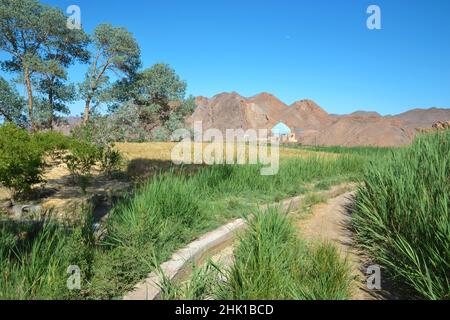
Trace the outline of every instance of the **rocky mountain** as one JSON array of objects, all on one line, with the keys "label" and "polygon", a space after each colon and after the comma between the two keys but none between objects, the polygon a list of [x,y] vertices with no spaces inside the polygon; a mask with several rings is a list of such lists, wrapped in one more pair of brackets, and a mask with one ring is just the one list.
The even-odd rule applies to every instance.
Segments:
[{"label": "rocky mountain", "polygon": [[410,143],[414,137],[421,128],[429,128],[436,122],[450,120],[450,108],[415,109],[398,115],[390,116],[382,116],[375,112],[358,111],[348,115],[330,115],[312,100],[300,100],[288,106],[273,95],[266,93],[247,98],[234,92],[230,93],[222,93],[211,98],[197,97],[197,108],[192,116],[187,119],[189,126],[195,121],[202,121],[204,129],[216,128],[224,132],[227,129],[258,129],[263,128],[270,129],[281,120],[295,132],[299,142],[308,145],[328,145],[359,146],[363,145],[382,146],[398,146]]}]

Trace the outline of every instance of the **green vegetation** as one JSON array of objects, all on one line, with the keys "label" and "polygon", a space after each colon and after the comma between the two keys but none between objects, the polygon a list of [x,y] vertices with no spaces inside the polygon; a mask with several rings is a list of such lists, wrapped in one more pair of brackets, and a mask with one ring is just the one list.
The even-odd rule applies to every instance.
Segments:
[{"label": "green vegetation", "polygon": [[273,208],[265,212],[260,212],[248,221],[248,229],[240,239],[240,243],[235,252],[235,263],[228,269],[223,270],[209,263],[206,268],[194,269],[192,280],[180,285],[165,280],[162,285],[163,299],[204,299],[208,298],[234,300],[294,299],[298,300],[317,299],[332,299],[341,300],[350,298],[350,286],[352,279],[347,263],[341,260],[335,248],[328,244],[320,244],[310,245],[299,239],[290,219],[284,214]]},{"label": "green vegetation", "polygon": [[[107,223],[108,234],[102,243],[104,250],[96,266],[92,268],[95,272],[91,280],[90,295],[103,298],[111,298],[119,296],[132,288],[133,284],[147,275],[153,268],[148,261],[164,262],[178,248],[192,240],[196,236],[222,224],[231,218],[250,212],[255,209],[258,201],[273,202],[277,194],[283,198],[301,193],[303,184],[332,175],[344,179],[348,179],[348,163],[337,159],[314,158],[312,159],[294,159],[283,162],[279,174],[273,177],[260,175],[260,166],[216,166],[205,168],[190,176],[183,171],[166,173],[149,181],[134,193],[113,209]],[[354,163],[353,169],[355,174],[363,168]],[[315,168],[307,171],[306,168]]]},{"label": "green vegetation", "polygon": [[[0,226],[1,286],[0,298],[46,299],[57,298],[107,299],[120,297],[175,251],[197,236],[234,218],[256,210],[258,204],[277,201],[312,189],[321,190],[344,181],[364,181],[359,190],[353,223],[361,246],[398,281],[419,297],[437,299],[449,298],[449,247],[450,239],[449,204],[450,132],[446,131],[419,137],[411,147],[394,150],[363,149],[343,152],[336,156],[322,156],[282,159],[278,175],[260,176],[261,165],[230,166],[221,164],[192,171],[188,166],[161,173],[142,185],[113,208],[106,223],[102,238],[92,230],[92,221],[86,215],[84,223],[68,226],[53,222],[26,225],[14,222],[2,222]],[[192,281],[183,289],[167,286],[167,296],[198,298],[208,296],[242,299],[348,299],[347,275],[344,264],[340,264],[334,249],[327,245],[310,246],[293,236],[286,218],[271,214],[251,220],[250,227],[237,250],[236,262],[230,272],[221,273],[213,266],[195,271]],[[80,177],[89,177],[92,166],[103,158],[110,142],[101,134],[76,140],[53,132],[30,133],[10,123],[0,126],[0,182],[18,194],[28,192],[35,183],[40,182],[45,156],[60,150],[67,150],[66,161]],[[82,290],[69,291],[66,287],[67,269],[72,264],[82,268]],[[211,288],[212,278],[226,276],[227,281]],[[117,161],[113,154],[102,166],[106,168]],[[269,269],[285,271],[266,276]],[[313,203],[321,200],[309,197],[307,203]],[[297,272],[299,264],[304,272]],[[317,273],[309,270],[325,270]]]},{"label": "green vegetation", "polygon": [[[54,112],[65,111],[61,102],[71,101],[65,93],[65,82],[67,78],[66,69],[75,60],[83,61],[87,59],[86,46],[88,42],[88,36],[81,30],[72,30],[67,27],[67,19],[62,10],[42,4],[35,0],[1,0],[0,5],[0,49],[6,53],[9,60],[3,61],[2,68],[6,71],[12,72],[20,76],[27,89],[28,106],[27,121],[33,129],[37,128],[33,81],[39,82],[38,90],[42,95],[41,105],[47,114],[49,124],[53,121]],[[23,105],[18,105],[8,113],[16,115],[22,112]],[[15,121],[15,116],[8,121]]]},{"label": "green vegetation", "polygon": [[354,225],[360,245],[396,279],[419,297],[430,299],[450,299],[450,212],[450,130],[418,137],[412,146],[391,155],[387,161],[382,161],[371,164],[364,176],[364,186],[359,189],[354,217]]},{"label": "green vegetation", "polygon": [[109,77],[112,73],[124,77],[123,80],[132,76],[141,65],[140,56],[140,49],[138,44],[131,33],[124,28],[120,27],[114,27],[109,24],[100,24],[95,29],[92,36],[93,44],[95,49],[92,53],[93,58],[87,73],[86,73],[84,82],[80,84],[80,93],[85,100],[84,125],[89,121],[91,110],[91,103],[100,101],[103,99],[109,100],[109,96],[104,94],[110,87]]},{"label": "green vegetation", "polygon": [[[132,34],[126,28],[113,26],[107,23],[97,25],[91,35],[86,34],[82,28],[68,28],[66,15],[60,8],[43,4],[38,0],[0,0],[0,51],[4,53],[0,62],[3,71],[12,73],[18,76],[14,81],[8,81],[0,76],[0,120],[11,122],[33,131],[51,129],[60,124],[64,124],[64,119],[59,116],[70,114],[69,104],[78,100],[84,100],[83,126],[93,122],[100,122],[97,126],[115,135],[114,141],[140,141],[147,139],[166,141],[175,130],[185,126],[184,119],[195,110],[195,102],[193,97],[186,98],[186,84],[169,65],[160,63],[141,71],[141,51],[138,43]],[[75,63],[89,65],[83,81],[79,83],[70,83],[68,70]],[[15,87],[18,83],[26,86],[26,99],[20,96]],[[96,107],[100,105],[108,107],[110,113],[100,116]]]},{"label": "green vegetation", "polygon": [[74,182],[78,183],[84,191],[88,185],[93,165],[100,163],[100,169],[104,174],[109,175],[118,170],[122,159],[120,153],[114,150],[112,144],[108,143],[98,145],[86,140],[67,137],[60,133],[51,131],[43,132],[30,132],[17,126],[10,122],[0,125],[0,183],[11,191],[12,196],[28,196],[34,185],[44,181],[42,175],[48,156],[54,160],[63,160],[72,175]]},{"label": "green vegetation", "polygon": [[299,239],[293,225],[286,216],[274,209],[270,209],[265,213],[257,213],[254,218],[248,221],[249,229],[240,240],[240,243],[235,253],[236,260],[232,268],[227,273],[226,279],[217,294],[220,299],[256,300],[277,299],[346,299],[350,298],[349,290],[351,279],[348,267],[341,261],[335,248],[330,245],[324,244],[309,246]]},{"label": "green vegetation", "polygon": [[334,146],[314,146],[292,145],[286,145],[286,147],[311,151],[325,152],[339,154],[346,154],[366,156],[373,156],[378,157],[383,155],[387,155],[398,148],[383,147],[363,146],[354,147]]},{"label": "green vegetation", "polygon": [[29,134],[26,130],[16,127],[14,124],[8,123],[0,127],[0,183],[11,191],[13,197],[23,194],[31,190],[32,185],[42,181],[43,159],[43,150],[34,137]]},{"label": "green vegetation", "polygon": [[88,276],[93,243],[91,221],[88,216],[79,226],[67,226],[53,223],[50,221],[31,224],[4,221],[0,222],[0,299],[64,299],[73,297],[65,285],[69,275],[67,271],[69,266],[76,265],[80,266],[82,278]]},{"label": "green vegetation", "polygon": [[94,145],[84,141],[79,141],[75,140],[71,142],[70,153],[65,157],[64,161],[66,165],[72,176],[73,182],[78,183],[84,192],[85,192],[90,180],[92,168],[96,163],[99,158],[99,152],[98,148]]},{"label": "green vegetation", "polygon": [[0,120],[12,122],[16,123],[23,126],[25,121],[23,114],[25,102],[21,96],[20,98],[18,91],[12,86],[2,77],[0,77]]},{"label": "green vegetation", "polygon": [[[274,176],[260,176],[260,165],[250,166],[214,166],[205,168],[192,175],[183,169],[178,172],[163,173],[144,184],[134,193],[114,207],[105,226],[107,231],[105,237],[92,241],[82,240],[94,238],[91,231],[84,231],[85,236],[80,238],[78,229],[87,230],[81,226],[60,230],[62,239],[77,244],[70,261],[82,261],[76,264],[83,268],[82,291],[68,291],[61,281],[57,290],[46,282],[24,282],[24,291],[31,290],[35,293],[27,297],[31,299],[48,298],[62,298],[54,293],[65,292],[64,297],[75,298],[117,298],[133,287],[135,283],[144,278],[154,268],[148,263],[152,261],[161,262],[169,258],[175,250],[189,242],[195,237],[227,221],[232,217],[237,217],[255,210],[258,204],[299,194],[305,191],[304,185],[312,183],[326,177],[335,177],[336,181],[344,181],[356,176],[361,172],[364,163],[359,160],[314,157],[301,159],[290,159],[282,162],[279,174]],[[14,259],[5,259],[3,269],[11,281],[12,288],[22,282],[27,273],[34,273],[33,269],[17,268]],[[46,233],[45,229],[34,231],[37,236],[29,237],[26,233],[21,241],[32,247],[41,233]],[[68,258],[61,257],[55,264],[55,270],[65,270],[68,266]],[[18,242],[17,231],[9,233],[5,231],[1,235]]]},{"label": "green vegetation", "polygon": [[71,141],[69,137],[63,135],[62,133],[53,131],[46,131],[42,132],[38,132],[34,133],[34,137],[39,147],[47,154],[51,155],[59,151],[66,150],[70,148],[70,143]]}]

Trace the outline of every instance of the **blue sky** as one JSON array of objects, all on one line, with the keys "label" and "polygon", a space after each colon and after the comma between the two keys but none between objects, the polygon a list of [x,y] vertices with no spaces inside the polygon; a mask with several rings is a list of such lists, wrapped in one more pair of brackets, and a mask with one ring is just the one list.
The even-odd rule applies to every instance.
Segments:
[{"label": "blue sky", "polygon": [[[288,104],[303,98],[313,99],[330,113],[348,113],[358,110],[373,110],[385,114],[394,114],[418,107],[450,107],[450,0],[372,0],[212,0],[206,1],[183,0],[44,0],[63,9],[74,3],[81,8],[83,27],[90,33],[97,24],[107,22],[128,28],[140,43],[144,68],[158,62],[168,62],[188,84],[188,94],[210,96],[226,91],[236,91],[247,97],[262,92],[272,93]],[[367,8],[371,4],[380,5],[382,15],[382,30],[370,30],[366,28]],[[80,81],[87,66],[75,66],[70,69],[71,81]],[[82,109],[82,102],[72,105],[72,114],[79,114]]]}]

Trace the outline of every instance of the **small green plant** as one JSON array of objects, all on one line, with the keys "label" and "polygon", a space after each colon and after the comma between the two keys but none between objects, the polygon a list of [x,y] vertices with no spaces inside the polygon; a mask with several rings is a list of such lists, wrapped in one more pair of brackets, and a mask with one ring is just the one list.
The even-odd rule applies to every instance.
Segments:
[{"label": "small green plant", "polygon": [[113,145],[109,145],[101,149],[100,154],[100,163],[101,171],[105,174],[109,176],[111,176],[114,172],[118,171],[122,162],[122,157],[119,151],[113,149]]},{"label": "small green plant", "polygon": [[94,145],[83,141],[73,141],[70,146],[69,153],[64,160],[68,169],[72,176],[73,182],[79,184],[83,192],[85,192],[90,183],[91,177],[91,172],[92,168],[96,163],[99,157],[99,152],[98,148]]},{"label": "small green plant", "polygon": [[70,139],[62,133],[54,131],[45,131],[43,132],[38,132],[34,133],[34,138],[39,146],[46,152],[51,152],[57,150],[67,150],[70,146]]},{"label": "small green plant", "polygon": [[69,149],[71,141],[69,137],[66,136],[59,132],[51,131],[47,131],[43,132],[38,132],[34,133],[33,137],[35,140],[38,146],[42,149],[45,154],[50,156],[54,161],[61,159],[63,152]]},{"label": "small green plant", "polygon": [[22,129],[11,123],[6,123],[0,127],[0,183],[7,188],[11,190],[12,197],[23,195],[30,191],[33,185],[38,183],[43,182],[42,176],[43,164],[43,150],[33,137],[26,130]]},{"label": "small green plant", "polygon": [[117,133],[110,126],[108,119],[104,117],[94,117],[90,122],[74,129],[72,133],[74,140],[83,141],[97,147],[98,149],[98,160],[100,163],[100,168],[103,173],[110,176],[119,169],[122,161],[121,153],[114,149],[114,142],[117,138]]}]

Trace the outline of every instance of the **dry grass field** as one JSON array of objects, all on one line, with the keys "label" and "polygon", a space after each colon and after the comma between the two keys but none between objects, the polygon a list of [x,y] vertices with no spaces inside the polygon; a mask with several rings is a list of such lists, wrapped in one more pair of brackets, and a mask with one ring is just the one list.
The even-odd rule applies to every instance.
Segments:
[{"label": "dry grass field", "polygon": [[[144,143],[117,143],[116,147],[124,156],[128,160],[143,159],[163,161],[171,161],[171,155],[172,149],[178,144],[174,142],[148,142]],[[281,147],[280,148],[280,158],[302,157],[301,158],[312,156],[336,157],[336,155],[332,153],[317,151],[311,151]],[[207,143],[203,143],[203,150],[209,145]],[[248,145],[246,149],[248,153]]]}]

